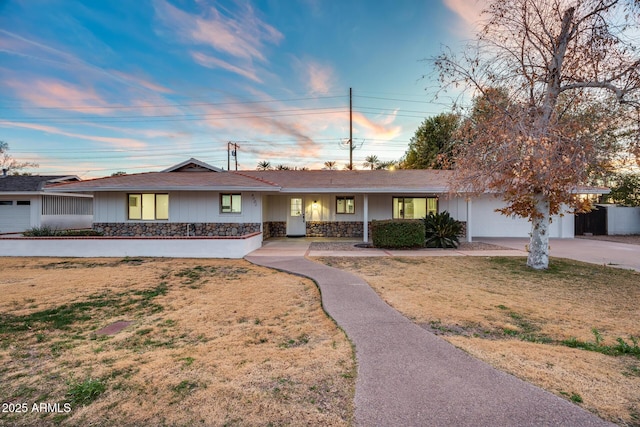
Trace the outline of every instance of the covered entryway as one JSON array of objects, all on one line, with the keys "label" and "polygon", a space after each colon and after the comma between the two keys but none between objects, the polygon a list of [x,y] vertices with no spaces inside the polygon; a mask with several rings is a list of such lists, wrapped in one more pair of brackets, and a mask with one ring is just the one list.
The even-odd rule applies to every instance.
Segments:
[{"label": "covered entryway", "polygon": [[301,197],[291,197],[289,201],[289,207],[287,214],[286,235],[290,237],[306,236],[306,224],[304,204],[304,199]]}]

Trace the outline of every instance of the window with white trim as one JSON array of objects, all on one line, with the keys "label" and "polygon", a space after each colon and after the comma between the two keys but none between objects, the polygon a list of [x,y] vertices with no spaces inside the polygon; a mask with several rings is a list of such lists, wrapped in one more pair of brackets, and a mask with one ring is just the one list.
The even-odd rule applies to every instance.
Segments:
[{"label": "window with white trim", "polygon": [[128,220],[141,220],[145,221],[150,220],[168,220],[169,212],[169,194],[142,193],[128,194]]},{"label": "window with white trim", "polygon": [[241,194],[221,194],[221,204],[220,202],[221,209],[221,213],[241,213],[242,209],[242,198]]},{"label": "window with white trim", "polygon": [[355,214],[355,200],[353,196],[336,196],[336,214]]},{"label": "window with white trim", "polygon": [[430,213],[437,213],[438,209],[437,202],[438,204],[438,199],[434,197],[433,198],[419,197],[393,197],[393,219],[420,219],[425,217]]}]

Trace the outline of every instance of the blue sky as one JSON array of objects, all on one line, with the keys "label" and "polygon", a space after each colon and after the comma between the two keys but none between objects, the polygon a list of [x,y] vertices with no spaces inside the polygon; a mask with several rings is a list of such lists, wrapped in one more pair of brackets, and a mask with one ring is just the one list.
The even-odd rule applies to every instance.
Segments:
[{"label": "blue sky", "polygon": [[41,164],[33,173],[73,173],[85,178],[105,176],[117,171],[132,173],[161,169],[193,157],[220,167],[227,168],[227,141],[237,142],[239,169],[254,169],[259,161],[320,169],[325,161],[336,161],[340,168],[348,162],[349,151],[343,146],[349,135],[349,87],[353,88],[354,166],[361,167],[365,157],[374,153],[382,160],[396,160],[403,156],[412,135],[424,119],[448,109],[448,98],[432,99],[438,82],[421,77],[431,71],[425,58],[438,54],[444,44],[456,48],[473,34],[471,23],[477,19],[479,6],[474,0],[318,0],[216,1],[194,0],[83,1],[63,0],[0,0],[0,139],[8,143],[12,157]]}]

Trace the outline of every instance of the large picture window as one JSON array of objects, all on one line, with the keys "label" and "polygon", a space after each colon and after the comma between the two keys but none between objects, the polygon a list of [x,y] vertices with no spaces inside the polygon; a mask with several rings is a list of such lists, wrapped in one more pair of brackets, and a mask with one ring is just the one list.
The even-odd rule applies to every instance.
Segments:
[{"label": "large picture window", "polygon": [[221,194],[221,213],[241,213],[242,207],[242,198],[241,194]]},{"label": "large picture window", "polygon": [[136,194],[128,194],[128,218],[131,220],[168,220],[169,212],[169,198],[168,194],[142,193]]},{"label": "large picture window", "polygon": [[437,198],[404,197],[393,197],[393,219],[420,219],[425,217],[430,213],[437,213],[438,208],[437,203]]},{"label": "large picture window", "polygon": [[353,196],[337,196],[336,199],[336,214],[355,214],[355,201]]}]

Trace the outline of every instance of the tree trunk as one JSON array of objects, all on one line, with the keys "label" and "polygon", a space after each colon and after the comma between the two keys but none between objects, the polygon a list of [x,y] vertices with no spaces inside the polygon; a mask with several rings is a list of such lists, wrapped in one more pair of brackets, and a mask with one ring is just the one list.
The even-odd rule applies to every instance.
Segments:
[{"label": "tree trunk", "polygon": [[548,199],[543,194],[536,194],[536,210],[541,215],[536,215],[532,220],[532,229],[529,247],[529,253],[527,263],[528,266],[537,270],[543,270],[548,268],[549,262],[549,242],[550,208]]}]

